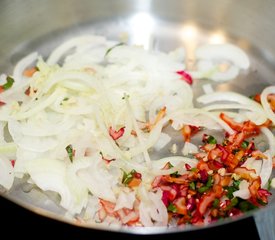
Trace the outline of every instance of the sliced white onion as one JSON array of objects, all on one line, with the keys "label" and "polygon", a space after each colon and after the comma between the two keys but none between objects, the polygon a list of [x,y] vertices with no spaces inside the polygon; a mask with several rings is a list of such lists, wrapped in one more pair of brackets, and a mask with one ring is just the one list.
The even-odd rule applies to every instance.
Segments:
[{"label": "sliced white onion", "polygon": [[260,174],[261,180],[261,185],[262,187],[266,187],[267,182],[268,184],[268,180],[269,180],[272,173],[272,156],[270,152],[271,151],[267,151],[263,153],[267,156],[267,159],[263,159],[262,161],[263,161],[261,170]]},{"label": "sliced white onion", "polygon": [[2,185],[5,189],[9,190],[12,186],[14,181],[14,172],[11,161],[6,157],[5,158],[4,156],[0,158],[0,185]]},{"label": "sliced white onion", "polygon": [[245,180],[242,180],[239,185],[239,190],[235,191],[234,193],[233,191],[233,196],[235,197],[239,197],[243,199],[249,199],[251,195],[248,186],[249,188],[249,182]]},{"label": "sliced white onion", "polygon": [[[162,169],[165,165],[166,164],[169,162],[174,166],[175,166],[181,163],[185,164],[186,163],[190,165],[191,167],[195,167],[198,162],[198,160],[196,159],[189,158],[181,156],[172,156],[170,157],[162,158],[157,160],[153,160],[152,163],[154,169],[158,169],[158,170]],[[161,175],[163,174],[158,174]],[[164,171],[163,169],[162,171]]]},{"label": "sliced white onion", "polygon": [[201,103],[206,104],[212,103],[215,102],[215,103],[221,101],[232,102],[236,102],[244,105],[248,105],[255,106],[259,108],[260,106],[260,104],[251,99],[250,98],[236,92],[227,91],[225,92],[216,92],[208,94],[203,95],[197,98],[196,100]]},{"label": "sliced white onion", "polygon": [[38,54],[37,52],[33,52],[20,60],[16,65],[13,72],[13,77],[15,81],[15,84],[21,83],[23,78],[23,74],[24,70],[36,60],[37,60],[38,56]]},{"label": "sliced white onion", "polygon": [[136,199],[135,193],[136,192],[132,191],[128,193],[124,192],[125,191],[120,191],[120,192],[117,199],[115,209],[114,207],[114,211],[116,211],[123,208],[133,209],[133,206]]},{"label": "sliced white onion", "polygon": [[235,45],[228,43],[225,43],[221,44],[207,44],[203,45],[196,49],[196,56],[198,59],[217,60],[223,59],[228,60],[232,62],[237,66],[242,69],[246,69],[249,67],[250,63],[249,59],[247,55],[242,49]]},{"label": "sliced white onion", "polygon": [[105,164],[100,155],[94,155],[90,160],[90,165],[88,168],[79,170],[78,175],[86,185],[92,194],[95,196],[111,202],[116,202],[116,198],[114,193],[112,189],[112,186],[116,184],[117,180],[113,179],[113,178],[104,166],[104,164]]},{"label": "sliced white onion", "polygon": [[273,156],[275,153],[275,141],[273,133],[267,128],[266,127],[262,127],[261,130],[262,133],[267,137],[268,141],[270,154]]},{"label": "sliced white onion", "polygon": [[32,180],[38,187],[44,191],[53,191],[60,194],[61,198],[60,205],[66,209],[69,209],[73,201],[73,197],[66,183],[66,164],[61,161],[53,159],[48,159],[37,159],[27,162],[26,165],[27,172],[29,173]]},{"label": "sliced white onion", "polygon": [[269,103],[267,99],[268,95],[271,94],[275,94],[275,86],[268,86],[270,87],[266,87],[262,92],[260,96],[261,102],[262,105],[266,113],[266,114],[271,121],[272,121],[274,125],[275,123],[275,115],[271,108]]},{"label": "sliced white onion", "polygon": [[252,169],[256,171],[256,175],[260,175],[261,170],[262,168],[263,160],[258,160],[257,158],[257,160],[254,158],[248,158],[242,166],[247,168],[248,169]]},{"label": "sliced white onion", "polygon": [[70,39],[65,42],[57,47],[58,48],[54,49],[50,55],[47,60],[47,64],[52,65],[56,64],[66,52],[75,47],[81,45],[91,44],[95,45],[105,43],[105,38],[101,36],[93,36],[87,35],[89,36],[82,36]]},{"label": "sliced white onion", "polygon": [[186,156],[186,155],[191,154],[197,153],[198,151],[198,147],[196,145],[189,142],[185,142],[184,145],[183,149],[182,150],[182,154]]},{"label": "sliced white onion", "polygon": [[61,96],[59,95],[64,95],[65,98],[65,93],[64,89],[58,88],[58,89],[51,94],[51,95],[46,97],[38,102],[36,102],[34,101],[25,106],[24,105],[25,109],[22,108],[16,115],[16,119],[20,120],[31,117],[33,115],[38,113],[38,112],[43,110],[52,104],[56,99],[57,98]]},{"label": "sliced white onion", "polygon": [[203,84],[202,87],[205,94],[211,94],[215,91],[214,90],[211,84]]},{"label": "sliced white onion", "polygon": [[166,226],[167,224],[168,216],[166,208],[161,199],[162,195],[162,191],[158,189],[157,193],[149,192],[142,186],[140,186],[138,190],[139,197],[141,201],[139,207],[139,211],[140,219],[141,223],[145,226]]},{"label": "sliced white onion", "polygon": [[[171,114],[165,118],[169,118],[174,121],[172,123],[172,127],[177,130],[181,129],[183,125],[184,124],[203,127],[210,129],[219,129],[223,128],[227,133],[233,134],[235,131],[231,128],[221,119],[213,113],[206,111],[203,109],[192,108],[194,109],[191,109],[181,110]],[[197,117],[200,116],[202,117]]]},{"label": "sliced white onion", "polygon": [[158,151],[165,147],[171,140],[171,138],[168,134],[164,133],[161,133],[159,139],[154,145],[155,150]]},{"label": "sliced white onion", "polygon": [[[266,122],[267,118],[265,113],[261,107],[259,106],[244,105],[240,104],[234,104],[228,103],[230,104],[213,104],[202,108],[208,111],[218,110],[223,112],[227,109],[238,109],[240,113],[239,114],[238,113],[236,117],[240,117],[238,116],[241,112],[247,118],[255,123],[255,124],[260,125]],[[244,110],[248,110],[248,112],[246,111],[241,111]]]},{"label": "sliced white onion", "polygon": [[68,210],[74,214],[77,213],[79,214],[82,210],[82,209],[86,207],[88,203],[88,189],[86,185],[82,179],[78,177],[78,172],[80,169],[84,169],[89,167],[90,163],[90,159],[87,159],[83,158],[81,159],[75,159],[72,164],[70,164],[67,168],[65,179],[65,183],[66,183],[69,189],[72,194],[73,201],[71,205],[68,209]]}]

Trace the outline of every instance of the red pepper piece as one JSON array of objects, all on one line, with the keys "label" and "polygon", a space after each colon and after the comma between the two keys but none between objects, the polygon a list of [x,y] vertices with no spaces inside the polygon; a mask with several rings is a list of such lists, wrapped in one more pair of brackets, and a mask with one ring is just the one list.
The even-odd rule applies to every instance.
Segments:
[{"label": "red pepper piece", "polygon": [[200,200],[198,204],[198,210],[201,215],[204,215],[211,203],[215,200],[216,196],[217,195],[213,192],[209,192],[211,193],[204,194]]},{"label": "red pepper piece", "polygon": [[182,81],[183,80],[189,84],[190,85],[192,85],[193,81],[192,76],[190,74],[183,70],[175,72],[180,75],[182,77]]},{"label": "red pepper piece", "polygon": [[109,135],[113,138],[111,139],[116,140],[123,136],[125,129],[125,127],[120,128],[118,131],[114,130],[111,126],[109,129]]}]

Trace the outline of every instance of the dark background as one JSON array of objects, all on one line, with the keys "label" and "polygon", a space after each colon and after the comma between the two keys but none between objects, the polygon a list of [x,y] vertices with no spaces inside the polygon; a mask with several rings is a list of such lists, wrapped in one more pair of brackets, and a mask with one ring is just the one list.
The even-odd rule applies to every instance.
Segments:
[{"label": "dark background", "polygon": [[190,239],[195,240],[235,239],[235,240],[239,239],[260,240],[254,220],[252,217],[244,220],[240,220],[229,224],[217,227],[213,227],[203,230],[169,234],[155,235],[136,235],[102,231],[98,231],[90,229],[73,226],[65,223],[46,218],[21,207],[16,204],[11,202],[4,198],[0,197],[0,213],[1,219],[0,236],[6,236],[5,239],[12,239],[15,237],[20,237],[20,239],[57,239],[57,238],[69,240],[70,239],[78,240],[87,239],[120,239],[118,240],[127,239],[141,239],[148,240],[146,239],[186,240]]}]

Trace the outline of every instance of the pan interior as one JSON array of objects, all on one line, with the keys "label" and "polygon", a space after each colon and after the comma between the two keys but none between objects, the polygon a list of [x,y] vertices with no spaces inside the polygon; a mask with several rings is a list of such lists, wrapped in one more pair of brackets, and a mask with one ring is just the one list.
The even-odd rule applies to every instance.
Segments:
[{"label": "pan interior", "polygon": [[[195,80],[194,87],[195,96],[199,96],[203,91],[201,85],[207,83],[212,83],[215,90],[232,90],[249,96],[258,93],[265,87],[272,84],[275,73],[275,67],[274,59],[265,52],[260,46],[256,46],[248,40],[239,38],[232,33],[225,32],[221,29],[214,30],[209,28],[202,23],[200,24],[193,22],[185,22],[181,24],[173,22],[160,20],[144,12],[141,12],[130,16],[122,21],[120,18],[110,19],[95,23],[89,22],[70,28],[52,32],[35,39],[28,40],[17,46],[7,59],[0,59],[0,70],[4,73],[11,73],[12,69],[16,62],[29,53],[36,51],[46,58],[53,49],[65,40],[78,35],[94,34],[106,36],[109,39],[117,40],[126,39],[129,44],[143,45],[145,49],[151,49],[165,51],[170,51],[178,47],[184,47],[186,51],[187,57],[186,65],[191,68],[194,60],[194,50],[203,43],[233,43],[245,50],[249,57],[251,62],[250,69],[246,72],[241,74],[235,79],[229,82],[218,84],[204,80],[198,81]],[[45,216],[74,224],[66,219],[64,210],[57,205],[54,200],[52,195],[40,192],[38,189],[31,188],[23,181],[17,179],[12,189],[3,196],[22,206]],[[143,230],[127,229],[126,232],[152,233],[163,231],[160,229],[147,229]],[[181,231],[198,229],[196,227],[188,227],[179,229],[173,229],[170,231]],[[272,194],[269,205],[275,205],[275,191],[272,189]],[[227,219],[210,225],[215,226],[231,221]],[[85,227],[96,228],[98,227],[89,225]],[[252,215],[248,212],[247,216]],[[273,178],[275,174],[273,170]],[[115,231],[118,229],[110,229]]]}]

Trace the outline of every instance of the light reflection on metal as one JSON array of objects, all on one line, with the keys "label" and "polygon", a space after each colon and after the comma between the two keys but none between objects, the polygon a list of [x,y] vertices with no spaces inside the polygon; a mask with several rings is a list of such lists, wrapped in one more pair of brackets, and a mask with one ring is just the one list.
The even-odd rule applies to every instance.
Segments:
[{"label": "light reflection on metal", "polygon": [[195,55],[195,51],[198,45],[199,41],[199,29],[195,24],[191,23],[186,23],[188,24],[184,24],[180,30],[180,37],[184,45],[186,53],[186,62],[185,62],[187,70],[191,70],[193,69],[193,65],[196,58]]},{"label": "light reflection on metal", "polygon": [[155,25],[155,21],[151,15],[149,13],[145,12],[140,12],[134,15],[133,16],[129,21],[129,23],[131,31],[131,39],[133,43],[134,44],[138,45],[142,45],[145,49],[149,49],[151,47],[152,43],[152,35],[153,29]]},{"label": "light reflection on metal", "polygon": [[216,31],[218,32],[213,32],[215,33],[210,34],[209,39],[209,43],[214,44],[218,44],[225,43],[226,41],[226,37],[224,33],[220,31]]},{"label": "light reflection on metal", "polygon": [[182,41],[187,42],[187,41],[196,40],[198,37],[198,32],[199,32],[198,28],[195,24],[189,23],[191,24],[186,24],[181,28],[180,33]]}]

